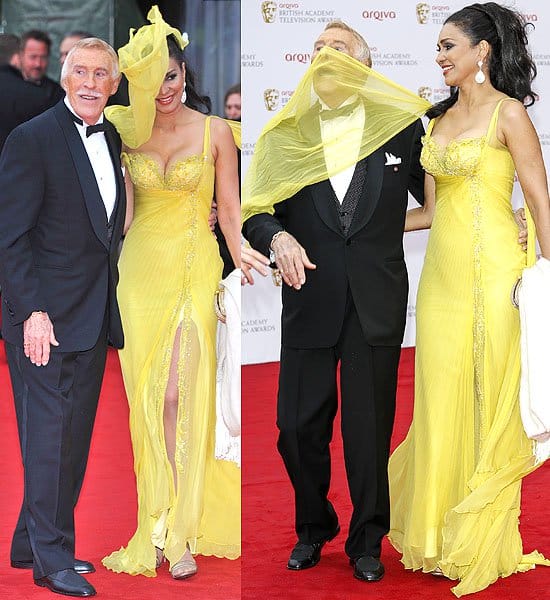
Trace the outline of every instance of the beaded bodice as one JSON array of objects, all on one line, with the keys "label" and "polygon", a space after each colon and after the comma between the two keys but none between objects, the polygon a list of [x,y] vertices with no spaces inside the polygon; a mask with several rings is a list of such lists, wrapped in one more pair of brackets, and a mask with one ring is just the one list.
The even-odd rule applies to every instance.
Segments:
[{"label": "beaded bodice", "polygon": [[168,166],[164,173],[157,160],[144,153],[136,152],[122,155],[129,169],[133,184],[138,189],[148,190],[185,191],[192,191],[198,187],[205,163],[209,161],[208,157],[202,154],[193,155],[177,160]]},{"label": "beaded bodice", "polygon": [[423,147],[421,157],[421,163],[425,170],[435,177],[440,176],[470,176],[475,173],[479,163],[483,147],[486,141],[486,137],[456,139],[452,140],[445,146],[440,145],[433,137],[427,135],[422,138]]}]

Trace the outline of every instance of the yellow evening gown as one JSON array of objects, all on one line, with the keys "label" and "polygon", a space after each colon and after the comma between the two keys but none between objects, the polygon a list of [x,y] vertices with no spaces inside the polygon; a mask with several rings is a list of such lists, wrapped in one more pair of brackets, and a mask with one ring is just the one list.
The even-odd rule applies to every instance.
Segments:
[{"label": "yellow evening gown", "polygon": [[[135,205],[134,220],[125,239],[120,259],[120,280],[118,296],[125,335],[125,347],[119,353],[130,410],[130,423],[139,506],[137,530],[128,545],[103,560],[104,565],[113,571],[155,576],[155,545],[162,547],[171,565],[181,558],[188,544],[192,552],[234,559],[240,555],[240,471],[235,463],[216,460],[214,456],[216,358],[215,347],[217,323],[212,301],[223,269],[217,244],[208,224],[214,187],[215,170],[210,151],[210,120],[208,116],[205,125],[203,153],[178,160],[162,174],[158,162],[145,154],[136,152],[123,155],[134,185]],[[163,412],[164,397],[175,336],[181,334],[178,370],[179,399],[176,458],[178,484],[175,490],[164,441]]]},{"label": "yellow evening gown", "polygon": [[418,291],[414,418],[406,439],[394,452],[389,464],[391,508],[390,541],[401,554],[405,567],[429,572],[439,567],[448,578],[461,580],[452,590],[457,596],[481,590],[500,578],[548,562],[537,552],[524,556],[518,526],[521,479],[536,467],[532,444],[523,431],[518,403],[520,370],[519,313],[511,304],[510,291],[526,264],[526,257],[517,241],[518,231],[511,204],[515,168],[509,151],[495,138],[500,101],[496,107],[485,137],[454,140],[443,148],[431,136],[433,120],[423,141],[422,165],[436,180],[436,207]]}]

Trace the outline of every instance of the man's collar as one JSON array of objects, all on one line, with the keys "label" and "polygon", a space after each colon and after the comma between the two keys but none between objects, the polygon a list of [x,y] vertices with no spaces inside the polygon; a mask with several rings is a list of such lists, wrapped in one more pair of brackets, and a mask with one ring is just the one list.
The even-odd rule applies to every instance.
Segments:
[{"label": "man's collar", "polygon": [[339,109],[351,104],[355,104],[358,100],[358,94],[353,94],[353,95],[349,97],[340,105],[336,107],[332,107],[328,106],[319,96],[319,101],[321,106],[321,110],[328,110]]}]

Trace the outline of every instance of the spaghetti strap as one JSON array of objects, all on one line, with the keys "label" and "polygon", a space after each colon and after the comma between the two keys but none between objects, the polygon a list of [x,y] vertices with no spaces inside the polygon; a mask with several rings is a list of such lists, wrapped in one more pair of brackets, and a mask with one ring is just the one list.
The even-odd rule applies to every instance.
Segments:
[{"label": "spaghetti strap", "polygon": [[498,101],[496,106],[493,112],[487,131],[487,139],[493,139],[498,121],[498,117],[500,112],[501,105],[506,101],[510,101],[519,102],[515,98],[505,97]]},{"label": "spaghetti strap", "polygon": [[434,119],[430,119],[426,132],[426,136],[431,137],[432,132],[434,125],[436,121],[436,118],[432,118]]},{"label": "spaghetti strap", "polygon": [[212,116],[207,116],[205,120],[204,138],[203,149],[203,155],[211,155],[210,140],[210,125]]}]

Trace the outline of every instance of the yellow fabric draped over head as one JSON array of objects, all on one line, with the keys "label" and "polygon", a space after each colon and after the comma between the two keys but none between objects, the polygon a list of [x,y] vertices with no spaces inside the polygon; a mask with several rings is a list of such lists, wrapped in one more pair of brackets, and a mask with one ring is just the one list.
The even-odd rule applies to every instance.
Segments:
[{"label": "yellow fabric draped over head", "polygon": [[133,149],[139,147],[150,138],[155,117],[155,100],[168,69],[169,59],[166,36],[172,35],[182,50],[189,44],[186,32],[182,35],[179,30],[166,24],[156,4],[150,9],[147,18],[151,24],[145,25],[138,30],[130,29],[130,41],[118,50],[120,69],[128,79],[128,83],[130,106],[126,107],[117,105],[105,108],[106,116],[115,126],[126,146]]},{"label": "yellow fabric draped over head", "polygon": [[[306,186],[323,181],[369,155],[425,113],[431,105],[427,101],[349,56],[325,46],[310,66],[286,105],[265,127],[256,143],[254,154],[244,180],[242,194],[242,216],[243,222],[255,214],[266,212],[272,214],[276,203],[289,198]],[[365,119],[359,155],[351,155],[348,146],[350,135],[357,134],[352,120],[347,125],[344,119],[335,134],[321,137],[319,114],[321,107],[337,107],[349,102],[353,97],[362,102],[365,110]],[[326,169],[325,150],[332,157],[330,170]]]}]

